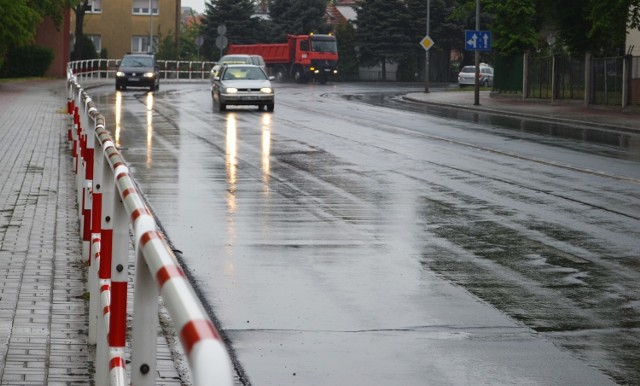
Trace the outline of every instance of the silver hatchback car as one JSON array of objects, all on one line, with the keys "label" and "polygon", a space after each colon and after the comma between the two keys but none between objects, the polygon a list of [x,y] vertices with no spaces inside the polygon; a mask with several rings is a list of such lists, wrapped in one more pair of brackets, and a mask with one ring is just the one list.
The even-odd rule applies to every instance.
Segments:
[{"label": "silver hatchback car", "polygon": [[[475,66],[464,66],[458,75],[458,82],[460,87],[469,86],[475,85]],[[494,69],[490,66],[481,62],[480,67],[479,82],[480,86],[487,87],[492,87],[493,85]]]},{"label": "silver hatchback car", "polygon": [[271,82],[275,77],[268,77],[262,68],[256,65],[242,64],[222,64],[218,73],[212,79],[211,93],[214,105],[218,111],[222,111],[226,110],[227,105],[257,105],[259,110],[263,110],[266,106],[267,111],[274,111],[275,101],[275,97]]}]

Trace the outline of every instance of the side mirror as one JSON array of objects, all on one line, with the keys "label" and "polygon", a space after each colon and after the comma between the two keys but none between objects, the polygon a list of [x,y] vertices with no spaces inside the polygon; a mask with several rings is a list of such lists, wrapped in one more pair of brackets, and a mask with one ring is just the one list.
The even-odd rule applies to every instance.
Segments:
[{"label": "side mirror", "polygon": [[214,75],[213,80],[218,81],[220,80],[220,77],[219,76],[215,76]]},{"label": "side mirror", "polygon": [[271,81],[275,81],[276,77],[274,76],[270,76],[267,78]]}]

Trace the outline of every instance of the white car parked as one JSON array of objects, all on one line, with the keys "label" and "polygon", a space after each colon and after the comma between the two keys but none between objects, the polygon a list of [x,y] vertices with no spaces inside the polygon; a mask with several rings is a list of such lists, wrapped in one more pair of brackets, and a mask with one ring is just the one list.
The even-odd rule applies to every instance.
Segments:
[{"label": "white car parked", "polygon": [[[460,87],[469,86],[475,85],[475,66],[464,66],[458,75],[458,82]],[[493,87],[494,68],[481,62],[480,67],[479,82],[480,86],[487,87]]]}]

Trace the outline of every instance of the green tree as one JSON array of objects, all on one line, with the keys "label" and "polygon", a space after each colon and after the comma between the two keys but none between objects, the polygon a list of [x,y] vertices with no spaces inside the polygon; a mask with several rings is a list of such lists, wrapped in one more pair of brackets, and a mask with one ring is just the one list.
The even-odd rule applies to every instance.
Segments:
[{"label": "green tree", "polygon": [[495,17],[488,27],[492,32],[492,46],[495,54],[510,55],[534,49],[540,40],[539,27],[536,17],[536,0],[493,0],[486,1],[485,10]]},{"label": "green tree", "polygon": [[277,39],[282,40],[286,39],[286,34],[300,35],[298,34],[320,33],[327,33],[331,30],[324,20],[327,4],[327,0],[272,0],[269,6],[269,12],[272,21],[278,34]]},{"label": "green tree", "polygon": [[226,27],[226,34],[229,44],[250,44],[259,42],[263,30],[261,21],[257,18],[252,16],[254,13],[254,3],[250,0],[209,0],[206,4],[205,16],[202,22],[201,31],[205,42],[203,46],[203,50],[208,57],[214,58],[219,51],[215,45],[215,41],[218,35],[218,26],[224,24]]},{"label": "green tree", "polygon": [[84,38],[83,28],[84,24],[84,18],[86,10],[89,6],[89,0],[76,0],[78,1],[73,1],[72,8],[75,14],[75,24],[74,33],[75,39],[72,60],[81,60],[86,58],[85,53],[83,49],[85,45],[83,44]]},{"label": "green tree", "polygon": [[339,47],[339,76],[345,80],[357,80],[359,72],[359,67],[356,50],[355,30],[352,24],[348,22],[342,22],[335,27],[335,34]]},{"label": "green tree", "polygon": [[42,19],[41,15],[35,10],[29,7],[27,0],[0,0],[0,9],[3,9],[0,13],[0,67],[4,62],[5,56],[9,48],[13,46],[23,46],[32,42],[35,37],[35,31],[38,24]]},{"label": "green tree", "polygon": [[401,0],[359,0],[357,4],[357,26],[356,35],[359,46],[359,62],[365,66],[373,66],[380,65],[382,69],[382,78],[386,81],[386,62],[399,62],[406,59],[408,54],[415,51],[416,40],[411,40],[410,30],[406,27],[415,21],[415,17],[410,15],[410,12],[405,2]]}]

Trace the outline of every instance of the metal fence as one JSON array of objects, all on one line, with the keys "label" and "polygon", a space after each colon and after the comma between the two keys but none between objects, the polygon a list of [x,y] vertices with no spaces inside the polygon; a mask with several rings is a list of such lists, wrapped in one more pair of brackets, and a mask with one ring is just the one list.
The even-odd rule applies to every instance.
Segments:
[{"label": "metal fence", "polygon": [[593,58],[591,63],[592,69],[592,90],[590,103],[598,105],[621,105],[623,96],[623,79],[624,57],[610,57],[608,58]]},{"label": "metal fence", "polygon": [[[77,81],[69,65],[67,86],[68,136],[73,151],[80,230],[82,236],[83,260],[89,265],[88,286],[90,293],[89,320],[89,342],[96,344],[95,385],[123,385],[150,386],[156,384],[156,345],[158,322],[158,297],[162,298],[189,362],[194,385],[233,385],[233,366],[221,337],[194,291],[135,184],[131,173],[105,126],[105,121],[93,102]],[[135,254],[135,283],[132,302],[127,298],[129,277],[129,253],[132,240]],[[127,357],[131,357],[130,366],[131,382],[127,382]]]},{"label": "metal fence", "polygon": [[551,56],[547,57],[529,57],[527,64],[528,71],[526,75],[528,87],[526,91],[526,96],[532,98],[555,99],[583,99],[585,83],[584,78],[584,59],[581,60],[571,56]]},{"label": "metal fence", "polygon": [[620,57],[592,58],[589,54],[583,58],[571,56],[538,56],[526,54],[517,56],[496,58],[494,86],[495,90],[501,92],[521,92],[525,98],[534,98],[554,100],[582,100],[589,104],[613,106],[626,106],[630,104],[640,104],[640,57]]},{"label": "metal fence", "polygon": [[498,90],[502,92],[522,92],[523,82],[523,55],[515,55],[517,56],[501,57],[496,57],[494,64],[494,90]]},{"label": "metal fence", "polygon": [[[180,80],[204,80],[210,78],[210,71],[217,62],[205,61],[169,61],[159,60],[157,62],[160,74],[160,78],[167,80],[171,79]],[[76,78],[80,80],[95,79],[115,79],[119,59],[94,59],[71,62],[69,64],[70,70]]]}]

